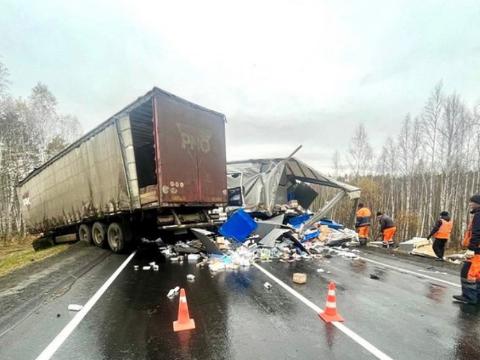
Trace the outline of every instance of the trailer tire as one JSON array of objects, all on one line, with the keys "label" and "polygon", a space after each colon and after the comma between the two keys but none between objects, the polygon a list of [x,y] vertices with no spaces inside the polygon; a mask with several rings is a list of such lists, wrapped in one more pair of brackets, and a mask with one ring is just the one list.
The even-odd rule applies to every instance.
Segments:
[{"label": "trailer tire", "polygon": [[107,229],[106,225],[100,222],[95,222],[92,227],[92,240],[93,242],[97,247],[104,248],[107,246]]},{"label": "trailer tire", "polygon": [[125,250],[130,239],[130,230],[126,226],[116,222],[114,222],[109,225],[107,233],[107,237],[110,248],[114,253],[120,253]]},{"label": "trailer tire", "polygon": [[92,236],[91,227],[87,224],[80,224],[77,234],[78,236],[78,240],[80,241],[84,241],[88,244],[91,244],[92,240]]}]

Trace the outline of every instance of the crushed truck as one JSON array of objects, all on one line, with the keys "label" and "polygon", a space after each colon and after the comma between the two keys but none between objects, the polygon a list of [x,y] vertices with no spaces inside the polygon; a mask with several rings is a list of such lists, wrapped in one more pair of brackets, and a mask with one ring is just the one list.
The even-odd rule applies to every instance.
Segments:
[{"label": "crushed truck", "polygon": [[225,116],[185,100],[158,88],[153,89],[86,134],[32,172],[19,182],[17,191],[24,220],[29,231],[55,237],[76,233],[78,238],[101,247],[109,246],[113,252],[121,252],[140,234],[148,235],[157,232],[185,232],[188,228],[214,226],[218,221],[218,214],[215,210],[227,202],[225,132]]}]

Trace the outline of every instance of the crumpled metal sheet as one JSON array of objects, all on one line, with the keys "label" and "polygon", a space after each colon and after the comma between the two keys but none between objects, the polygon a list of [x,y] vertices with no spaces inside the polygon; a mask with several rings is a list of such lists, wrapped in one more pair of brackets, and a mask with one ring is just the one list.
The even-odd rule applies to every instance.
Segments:
[{"label": "crumpled metal sheet", "polygon": [[86,140],[19,186],[18,191],[22,211],[28,229],[33,232],[42,232],[51,228],[76,223],[85,218],[100,216],[125,210],[131,210],[131,204],[118,134],[114,122],[98,133]]},{"label": "crumpled metal sheet", "polygon": [[292,157],[287,159],[264,159],[240,161],[231,162],[227,163],[227,183],[228,189],[243,188],[243,193],[244,207],[249,210],[256,211],[264,211],[271,214],[276,204],[281,204],[285,203],[288,186],[288,182],[297,180],[307,183],[316,184],[341,189],[352,199],[360,197],[360,189],[354,186],[327,177],[298,159]]}]

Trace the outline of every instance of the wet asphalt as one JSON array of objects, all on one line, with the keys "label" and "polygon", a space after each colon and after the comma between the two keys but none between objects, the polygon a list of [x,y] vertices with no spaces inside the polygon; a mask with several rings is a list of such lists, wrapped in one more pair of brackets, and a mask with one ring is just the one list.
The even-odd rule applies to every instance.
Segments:
[{"label": "wet asphalt", "polygon": [[[321,321],[316,313],[255,268],[213,274],[206,268],[199,268],[190,263],[177,264],[168,262],[158,253],[148,250],[138,253],[55,354],[53,359],[374,359],[371,354],[336,328]],[[260,263],[263,267],[317,305],[324,309],[328,283],[332,279],[337,283],[337,307],[349,328],[394,359],[480,359],[480,308],[452,303],[451,296],[460,292],[456,287],[366,262],[335,256],[327,259],[290,263]],[[44,299],[28,317],[18,323],[0,337],[0,359],[34,359],[76,314],[65,310],[70,303],[84,304],[127,257],[113,255],[106,257],[77,279],[59,296]],[[458,284],[456,271],[435,263],[406,261],[389,256],[367,253],[365,257]],[[166,297],[168,290],[178,285],[185,288],[191,317],[195,319],[196,329],[178,333],[173,332],[172,323],[177,317],[178,297],[171,300]],[[160,265],[159,271],[135,271],[132,265],[145,265],[154,260]],[[306,272],[308,277],[307,285],[297,285],[291,282],[293,272]],[[195,281],[188,282],[186,274],[195,274]],[[273,285],[269,291],[263,287],[266,281]],[[371,279],[370,274],[378,275],[378,280]],[[99,249],[92,248],[92,253],[97,254]]]}]

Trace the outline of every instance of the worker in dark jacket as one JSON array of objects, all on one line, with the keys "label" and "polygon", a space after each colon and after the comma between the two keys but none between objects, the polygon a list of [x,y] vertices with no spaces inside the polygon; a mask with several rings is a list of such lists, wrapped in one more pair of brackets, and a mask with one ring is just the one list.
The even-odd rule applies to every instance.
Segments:
[{"label": "worker in dark jacket", "polygon": [[427,239],[434,238],[433,247],[434,252],[437,257],[436,260],[443,261],[445,248],[446,244],[449,240],[453,225],[453,221],[452,221],[448,212],[443,210],[440,214],[440,219],[438,220],[428,236]]},{"label": "worker in dark jacket", "polygon": [[371,223],[371,213],[370,209],[366,207],[363,203],[358,203],[358,209],[356,213],[356,224],[355,224],[359,239],[360,245],[362,246],[366,245],[369,235],[369,230]]},{"label": "worker in dark jacket", "polygon": [[469,304],[476,304],[480,303],[480,193],[471,197],[469,205],[471,214],[473,215],[472,219],[467,228],[462,245],[468,249],[465,254],[466,259],[463,264],[461,271],[461,275],[462,295],[454,295],[453,298],[459,302]]},{"label": "worker in dark jacket", "polygon": [[390,217],[386,215],[381,212],[377,212],[376,216],[380,226],[380,234],[382,237],[383,242],[383,246],[388,248],[389,247],[393,246],[395,243],[393,239],[394,236],[396,232],[396,227],[393,221]]}]

